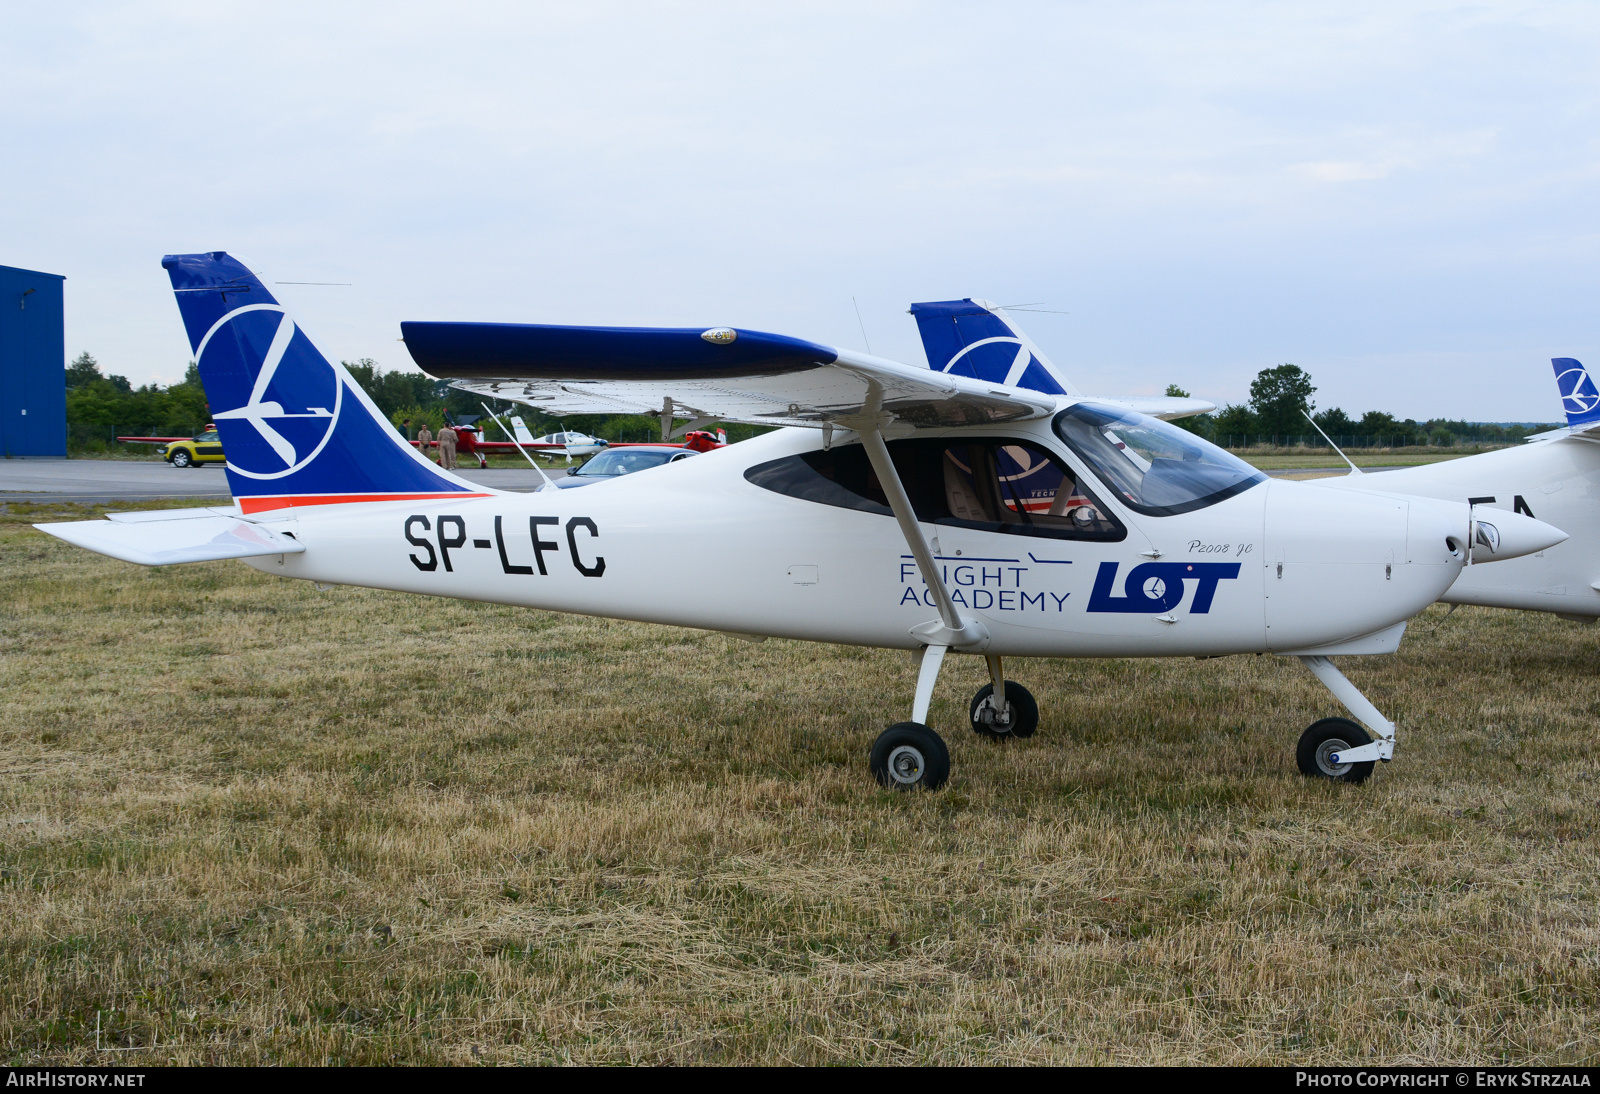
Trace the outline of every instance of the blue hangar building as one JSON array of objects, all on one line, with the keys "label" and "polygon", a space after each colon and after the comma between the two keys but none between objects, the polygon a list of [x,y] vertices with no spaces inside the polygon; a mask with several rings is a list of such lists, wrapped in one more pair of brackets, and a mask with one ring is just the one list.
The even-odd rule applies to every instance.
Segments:
[{"label": "blue hangar building", "polygon": [[0,458],[66,456],[65,356],[63,321],[63,276],[0,265]]}]

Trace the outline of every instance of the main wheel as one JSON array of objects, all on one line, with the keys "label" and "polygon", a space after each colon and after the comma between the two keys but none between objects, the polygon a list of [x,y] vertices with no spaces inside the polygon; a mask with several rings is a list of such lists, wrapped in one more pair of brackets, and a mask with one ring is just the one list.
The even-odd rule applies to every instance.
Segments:
[{"label": "main wheel", "polygon": [[1315,722],[1302,734],[1297,747],[1297,766],[1303,775],[1314,778],[1323,778],[1357,784],[1364,782],[1373,773],[1374,761],[1339,764],[1333,762],[1332,756],[1337,753],[1372,743],[1372,738],[1363,727],[1346,718],[1327,718]]},{"label": "main wheel", "polygon": [[926,725],[914,722],[902,722],[891,726],[876,739],[870,754],[870,769],[879,783],[888,788],[900,790],[926,789],[937,790],[945,784],[949,775],[950,764],[948,750],[942,738]]},{"label": "main wheel", "polygon": [[985,684],[972,699],[969,711],[972,729],[981,736],[996,739],[1010,737],[1025,738],[1033,735],[1038,725],[1039,715],[1037,703],[1029,691],[1020,684],[1007,680],[1005,684],[1006,710],[1003,715],[996,708],[993,697],[993,684]]},{"label": "main wheel", "polygon": [[180,468],[185,468],[190,466],[193,461],[189,452],[183,449],[178,449],[171,456],[171,462],[173,466]]}]

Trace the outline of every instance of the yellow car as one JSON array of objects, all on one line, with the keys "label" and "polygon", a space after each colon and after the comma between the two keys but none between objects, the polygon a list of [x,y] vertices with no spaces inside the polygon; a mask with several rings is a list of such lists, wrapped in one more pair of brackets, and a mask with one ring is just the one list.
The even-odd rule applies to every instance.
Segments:
[{"label": "yellow car", "polygon": [[173,465],[179,468],[225,462],[218,432],[213,428],[186,440],[179,440],[166,444],[157,450],[159,455]]}]

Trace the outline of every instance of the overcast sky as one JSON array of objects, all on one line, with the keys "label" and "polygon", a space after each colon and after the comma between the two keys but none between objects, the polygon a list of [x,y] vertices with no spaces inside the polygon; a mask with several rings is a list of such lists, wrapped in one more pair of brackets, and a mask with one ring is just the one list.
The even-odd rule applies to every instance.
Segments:
[{"label": "overcast sky", "polygon": [[[1243,400],[1256,371],[1287,360],[1313,373],[1319,405],[1487,420],[1554,420],[1561,416],[1548,358],[1571,355],[1600,366],[1600,4],[1380,3],[648,4],[4,3],[0,51],[0,263],[66,274],[68,356],[86,349],[136,382],[181,380],[189,352],[160,260],[163,253],[225,249],[258,271],[328,354],[411,368],[397,329],[407,319],[751,327],[861,348],[854,297],[874,353],[923,364],[909,302],[974,296],[1049,309],[1017,316],[1049,356],[1088,392],[1157,394],[1171,381],[1215,402]],[[274,281],[352,282],[350,287],[275,286]]]}]

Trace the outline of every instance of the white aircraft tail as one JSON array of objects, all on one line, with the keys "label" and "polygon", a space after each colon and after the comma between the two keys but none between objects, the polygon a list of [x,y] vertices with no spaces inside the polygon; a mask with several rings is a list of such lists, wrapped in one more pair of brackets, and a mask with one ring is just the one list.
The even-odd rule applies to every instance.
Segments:
[{"label": "white aircraft tail", "polygon": [[508,419],[513,427],[516,442],[520,445],[531,445],[535,443],[535,439],[521,417],[517,415],[511,415]]}]

